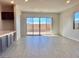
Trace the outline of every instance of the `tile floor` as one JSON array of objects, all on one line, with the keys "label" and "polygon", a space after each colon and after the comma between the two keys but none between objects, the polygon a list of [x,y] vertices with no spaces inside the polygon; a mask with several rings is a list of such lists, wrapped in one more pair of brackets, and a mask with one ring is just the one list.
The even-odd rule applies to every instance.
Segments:
[{"label": "tile floor", "polygon": [[15,42],[13,42],[15,43],[11,46],[4,52],[2,53],[4,54],[0,55],[1,58],[78,58],[79,56],[79,42],[72,40],[68,39],[58,36],[26,36],[26,37]]}]

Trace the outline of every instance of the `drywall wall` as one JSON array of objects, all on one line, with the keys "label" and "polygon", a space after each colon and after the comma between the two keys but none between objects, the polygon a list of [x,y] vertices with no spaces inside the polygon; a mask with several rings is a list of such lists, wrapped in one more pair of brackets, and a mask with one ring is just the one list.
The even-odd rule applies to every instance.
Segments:
[{"label": "drywall wall", "polygon": [[13,31],[14,29],[14,20],[2,20],[1,23],[0,29],[1,28],[0,30],[3,31]]},{"label": "drywall wall", "polygon": [[20,20],[21,11],[19,6],[17,5],[15,5],[14,8],[14,12],[15,18],[14,22],[16,27],[16,38],[17,40],[21,38],[21,37],[20,34],[21,36],[20,29],[20,22],[21,18]]},{"label": "drywall wall", "polygon": [[0,6],[0,22],[1,20],[1,4]]},{"label": "drywall wall", "polygon": [[1,19],[1,4],[0,7],[0,31],[1,29],[1,24],[2,26]]},{"label": "drywall wall", "polygon": [[79,11],[79,4],[77,5],[76,6],[64,11],[60,14],[60,34],[68,38],[75,40],[79,40],[79,30],[73,30],[73,16],[74,12]]},{"label": "drywall wall", "polygon": [[[14,30],[14,20],[8,20],[8,19],[7,20],[3,20],[1,19],[1,13],[3,9],[2,9],[3,5],[0,5],[0,31],[11,31],[11,30]],[[6,10],[6,13],[8,11],[9,12],[11,10],[10,8],[8,9],[8,7],[7,8],[8,10],[5,9]],[[9,9],[10,9],[10,10]]]},{"label": "drywall wall", "polygon": [[21,34],[22,38],[24,36],[26,36],[26,30],[27,32],[26,23],[26,19],[25,21],[26,18],[31,16],[32,17],[52,17],[53,19],[53,24],[51,25],[53,25],[52,29],[52,33],[55,34],[59,34],[59,14],[55,13],[48,13],[36,12],[22,12],[21,17],[21,28],[20,26],[21,30]]},{"label": "drywall wall", "polygon": [[12,5],[8,5],[4,4],[3,6],[2,4],[1,10],[2,8],[2,12],[13,12],[14,10]]}]

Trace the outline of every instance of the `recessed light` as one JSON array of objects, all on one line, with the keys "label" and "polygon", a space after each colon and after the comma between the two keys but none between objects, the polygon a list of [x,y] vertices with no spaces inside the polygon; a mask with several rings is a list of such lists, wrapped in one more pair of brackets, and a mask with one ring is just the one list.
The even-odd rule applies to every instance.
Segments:
[{"label": "recessed light", "polygon": [[67,0],[66,2],[68,5],[71,1],[72,0]]},{"label": "recessed light", "polygon": [[25,2],[28,2],[28,0],[25,0]]},{"label": "recessed light", "polygon": [[14,2],[15,1],[11,0],[11,4],[14,4]]}]

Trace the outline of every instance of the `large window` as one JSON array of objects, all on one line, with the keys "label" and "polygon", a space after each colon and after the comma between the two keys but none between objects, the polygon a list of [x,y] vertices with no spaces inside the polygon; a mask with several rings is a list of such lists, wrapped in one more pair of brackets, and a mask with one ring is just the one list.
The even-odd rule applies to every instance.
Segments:
[{"label": "large window", "polygon": [[39,24],[39,18],[33,18],[33,24]]},{"label": "large window", "polygon": [[26,17],[26,21],[27,27],[26,25],[27,29],[26,29],[28,34],[28,32],[32,32],[32,34],[35,34],[37,31],[39,35],[40,32],[40,34],[44,32],[51,32],[52,30],[52,18],[50,17],[28,17],[27,19]]},{"label": "large window", "polygon": [[26,23],[29,24],[40,24],[38,23],[43,24],[51,24],[52,22],[51,18],[50,17],[38,18],[34,18],[30,17],[26,19]]},{"label": "large window", "polygon": [[40,18],[40,24],[46,24],[47,22],[46,23],[46,18]]},{"label": "large window", "polygon": [[73,26],[74,24],[73,28],[75,29],[79,29],[79,12],[76,12],[74,15],[74,23]]},{"label": "large window", "polygon": [[33,21],[31,17],[29,18],[27,18],[26,21],[27,24],[33,24]]}]

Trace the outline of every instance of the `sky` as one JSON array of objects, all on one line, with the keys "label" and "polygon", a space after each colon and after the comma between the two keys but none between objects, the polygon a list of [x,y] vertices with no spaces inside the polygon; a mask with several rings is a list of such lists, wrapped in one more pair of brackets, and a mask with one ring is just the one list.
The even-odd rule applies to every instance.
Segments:
[{"label": "sky", "polygon": [[26,18],[26,23],[29,24],[39,24],[40,21],[40,24],[51,24],[52,22],[52,18],[48,17],[44,18],[33,18],[29,17],[31,18]]},{"label": "sky", "polygon": [[76,12],[75,15],[75,21],[79,23],[79,12]]}]

